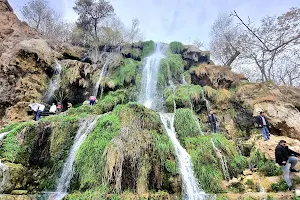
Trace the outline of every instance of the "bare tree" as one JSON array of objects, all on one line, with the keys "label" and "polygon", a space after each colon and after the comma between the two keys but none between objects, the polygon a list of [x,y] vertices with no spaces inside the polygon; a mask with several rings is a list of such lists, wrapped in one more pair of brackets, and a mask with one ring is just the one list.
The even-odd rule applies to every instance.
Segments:
[{"label": "bare tree", "polygon": [[103,19],[114,14],[114,9],[110,3],[104,0],[76,0],[74,10],[78,13],[79,17],[77,24],[82,30],[89,33],[94,39],[95,40],[99,40],[98,34],[99,24]]},{"label": "bare tree", "polygon": [[139,39],[140,41],[142,37],[139,27],[140,22],[139,21],[137,18],[133,18],[135,19],[132,19],[132,24],[130,30],[128,32],[128,36],[131,43],[132,45],[135,42],[139,41]]},{"label": "bare tree", "polygon": [[204,45],[200,40],[201,39],[197,38],[193,40],[193,46],[198,47],[196,48],[200,49],[205,46]]},{"label": "bare tree", "polygon": [[[290,72],[294,72],[295,70],[294,66],[299,64],[299,59],[295,65],[288,65],[284,64],[288,62],[288,56],[284,56],[288,51],[289,57],[293,57],[299,49],[299,40],[300,36],[299,32],[300,28],[300,8],[292,8],[290,11],[278,17],[265,17],[261,20],[261,24],[259,27],[255,27],[249,23],[243,21],[235,11],[233,14],[242,24],[246,29],[242,35],[243,41],[242,58],[246,60],[250,64],[256,65],[260,71],[262,81],[267,81],[272,80],[278,82],[285,83],[282,81],[286,79],[281,76],[289,76]],[[289,84],[292,85],[294,80],[297,80],[298,78],[290,76],[289,80]],[[283,74],[278,75],[279,72]]]},{"label": "bare tree", "polygon": [[210,40],[210,44],[209,44],[212,55],[216,60],[224,65],[230,66],[234,61],[240,54],[240,50],[239,50],[241,42],[240,37],[241,28],[233,22],[233,17],[227,14],[222,13],[221,12],[212,26],[210,33],[211,38]]},{"label": "bare tree", "polygon": [[39,30],[43,27],[40,27],[46,24],[48,20],[52,20],[52,19],[54,12],[49,6],[48,2],[45,0],[31,0],[20,9],[21,13],[26,22],[32,27],[33,27]]}]

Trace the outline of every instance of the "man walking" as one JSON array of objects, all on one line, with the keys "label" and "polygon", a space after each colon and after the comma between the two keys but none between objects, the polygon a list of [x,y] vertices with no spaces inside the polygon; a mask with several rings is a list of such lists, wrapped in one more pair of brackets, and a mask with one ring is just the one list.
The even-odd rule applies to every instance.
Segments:
[{"label": "man walking", "polygon": [[210,113],[208,117],[208,121],[210,124],[212,133],[216,133],[216,125],[217,119],[213,111],[210,111]]},{"label": "man walking", "polygon": [[267,119],[264,114],[265,113],[261,111],[259,116],[257,117],[256,122],[257,123],[259,128],[261,129],[261,133],[265,140],[266,141],[268,141],[270,139],[270,135],[269,130],[270,125]]},{"label": "man walking", "polygon": [[291,172],[298,172],[294,167],[296,166],[297,162],[298,162],[296,157],[294,156],[300,156],[300,154],[289,149],[287,145],[285,140],[280,140],[280,141],[275,150],[275,153],[276,163],[278,163],[281,167],[284,173],[284,178],[286,182],[289,187],[289,190],[295,190],[295,189],[292,185],[291,180],[289,174]]}]

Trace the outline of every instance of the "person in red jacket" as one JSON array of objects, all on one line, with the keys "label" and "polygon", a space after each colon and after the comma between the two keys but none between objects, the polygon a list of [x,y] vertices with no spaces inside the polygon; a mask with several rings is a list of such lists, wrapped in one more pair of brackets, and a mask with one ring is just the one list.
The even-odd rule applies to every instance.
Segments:
[{"label": "person in red jacket", "polygon": [[284,178],[286,182],[289,187],[289,190],[295,190],[295,189],[292,185],[289,174],[291,172],[300,172],[294,168],[296,165],[298,161],[296,157],[294,156],[300,156],[300,154],[288,148],[288,147],[285,140],[280,140],[280,141],[276,147],[275,151],[275,155],[276,163],[278,163],[281,167],[284,173]]}]

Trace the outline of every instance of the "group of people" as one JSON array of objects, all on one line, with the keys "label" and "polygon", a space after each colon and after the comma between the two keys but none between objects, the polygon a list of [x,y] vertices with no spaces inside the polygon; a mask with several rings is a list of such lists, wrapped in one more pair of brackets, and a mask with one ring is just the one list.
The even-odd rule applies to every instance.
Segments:
[{"label": "group of people", "polygon": [[[278,144],[275,149],[275,156],[276,162],[282,169],[284,174],[284,178],[288,186],[290,191],[295,190],[295,189],[292,184],[290,177],[290,172],[299,172],[299,171],[295,169],[295,167],[298,161],[296,157],[296,156],[300,156],[300,153],[294,151],[288,148],[288,147],[285,140],[280,140]],[[257,116],[255,121],[258,126],[265,141],[269,141],[270,139],[270,133],[269,128],[270,130],[271,126],[263,111],[261,111],[258,116]],[[211,124],[210,125],[212,133],[216,133],[217,129],[217,118],[213,111],[210,111],[207,121]]]},{"label": "group of people", "polygon": [[[51,106],[49,110],[49,113],[52,114],[57,114],[61,113],[63,108],[63,104],[59,102],[57,105],[54,102]],[[41,104],[38,104],[37,111],[36,109],[35,121],[38,121],[40,118],[45,109],[45,105]],[[67,103],[67,109],[69,109],[73,106],[72,105],[71,103]]]}]

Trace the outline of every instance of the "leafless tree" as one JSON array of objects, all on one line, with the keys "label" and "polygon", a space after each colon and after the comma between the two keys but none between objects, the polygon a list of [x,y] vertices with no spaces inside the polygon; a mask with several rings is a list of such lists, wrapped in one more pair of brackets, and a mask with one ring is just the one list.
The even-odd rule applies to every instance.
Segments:
[{"label": "leafless tree", "polygon": [[201,39],[197,38],[193,40],[193,46],[194,46],[200,49],[205,46],[204,45],[200,40]]},{"label": "leafless tree", "polygon": [[132,24],[130,30],[128,32],[128,38],[132,45],[135,42],[137,42],[141,40],[142,38],[141,32],[139,26],[140,23],[138,19],[137,18],[133,18],[135,19],[132,19]]},{"label": "leafless tree", "polygon": [[233,17],[229,15],[221,12],[212,26],[210,33],[211,38],[210,39],[210,50],[214,59],[224,65],[230,66],[234,61],[240,54],[240,50],[239,50],[241,42],[240,37],[241,30],[240,27],[233,22]]}]

